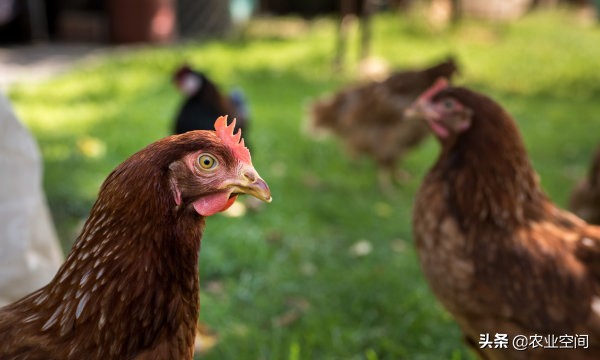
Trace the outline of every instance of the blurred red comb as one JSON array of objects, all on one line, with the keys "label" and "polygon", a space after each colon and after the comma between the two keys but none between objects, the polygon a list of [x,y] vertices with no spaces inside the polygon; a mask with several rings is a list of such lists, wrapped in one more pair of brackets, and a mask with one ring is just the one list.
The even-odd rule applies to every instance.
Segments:
[{"label": "blurred red comb", "polygon": [[251,158],[249,150],[245,146],[244,141],[241,137],[241,128],[235,135],[234,132],[236,121],[235,117],[232,121],[230,125],[227,125],[227,116],[220,116],[215,122],[214,126],[218,137],[223,141],[223,143],[230,147],[235,156],[240,160],[249,164],[251,163]]},{"label": "blurred red comb", "polygon": [[424,101],[429,101],[433,97],[439,92],[444,89],[448,87],[448,80],[443,77],[439,77],[435,82],[430,88],[420,95],[417,101],[419,102]]}]

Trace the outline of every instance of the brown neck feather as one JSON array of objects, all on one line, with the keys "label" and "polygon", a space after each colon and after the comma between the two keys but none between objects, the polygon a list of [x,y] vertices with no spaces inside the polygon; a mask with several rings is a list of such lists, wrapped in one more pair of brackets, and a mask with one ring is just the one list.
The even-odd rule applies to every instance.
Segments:
[{"label": "brown neck feather", "polygon": [[459,89],[454,89],[463,95],[458,99],[474,110],[474,115],[471,128],[460,135],[456,141],[443,147],[441,155],[430,175],[444,182],[447,203],[463,227],[470,227],[471,222],[488,223],[503,228],[521,224],[528,218],[539,216],[536,210],[546,199],[538,184],[537,176],[531,165],[521,138],[514,122],[504,110],[487,98],[464,98],[467,94],[462,94]]}]

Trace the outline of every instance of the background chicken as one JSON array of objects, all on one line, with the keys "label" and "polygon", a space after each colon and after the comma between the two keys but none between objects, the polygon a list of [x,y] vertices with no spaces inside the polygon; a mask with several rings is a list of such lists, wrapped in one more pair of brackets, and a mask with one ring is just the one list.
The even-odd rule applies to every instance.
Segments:
[{"label": "background chicken", "polygon": [[237,122],[236,131],[241,128],[244,132],[246,140],[248,139],[248,129],[249,117],[248,108],[244,94],[240,89],[234,89],[229,96],[224,96],[218,88],[205,74],[195,71],[186,64],[177,70],[173,76],[173,80],[177,88],[185,97],[174,123],[173,134],[179,134],[193,130],[209,130],[213,129],[213,122],[218,116],[228,115],[232,118],[236,118]]},{"label": "background chicken", "polygon": [[383,191],[393,190],[392,179],[402,178],[402,174],[397,171],[397,163],[403,157],[407,150],[419,144],[428,134],[425,124],[420,119],[404,117],[404,110],[409,105],[440,76],[450,77],[458,70],[453,58],[448,60],[424,70],[409,70],[395,73],[382,82],[374,82],[346,89],[326,98],[317,101],[311,106],[310,125],[313,129],[330,131],[342,139],[348,151],[354,155],[365,154],[373,158],[378,168],[380,185]]},{"label": "background chicken", "polygon": [[596,151],[594,158],[587,177],[574,189],[571,195],[569,207],[573,212],[588,222],[594,224],[600,225],[600,145]]},{"label": "background chicken", "polygon": [[[424,180],[414,206],[413,226],[416,245],[423,271],[437,297],[458,322],[470,346],[485,359],[600,359],[600,227],[591,226],[570,213],[561,210],[551,203],[541,189],[514,121],[500,106],[487,97],[464,88],[450,88],[442,79],[420,97],[410,110],[424,115],[430,128],[441,144],[442,149],[439,158]],[[521,352],[514,349],[511,343],[505,349],[481,348],[480,339],[489,334],[493,340],[496,334],[507,334],[510,342],[516,335],[531,336],[537,334],[544,337],[582,334],[589,335],[589,349],[535,349]]]},{"label": "background chicken", "polygon": [[64,264],[49,284],[19,301],[0,309],[0,359],[191,359],[199,306],[198,255],[205,217],[224,210],[232,204],[238,194],[246,193],[267,201],[271,200],[269,188],[252,166],[249,152],[239,135],[232,135],[234,124],[227,127],[225,116],[215,122],[216,131],[196,131],[165,138],[150,145],[132,156],[116,168],[105,181],[89,217]]}]

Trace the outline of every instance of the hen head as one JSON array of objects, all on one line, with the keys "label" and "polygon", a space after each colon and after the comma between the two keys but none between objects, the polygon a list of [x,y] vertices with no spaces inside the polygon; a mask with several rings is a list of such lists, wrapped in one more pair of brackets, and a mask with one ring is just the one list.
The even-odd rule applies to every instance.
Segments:
[{"label": "hen head", "polygon": [[201,133],[204,140],[203,147],[187,154],[180,159],[171,163],[169,167],[171,185],[175,202],[178,208],[184,209],[192,207],[200,216],[209,216],[227,209],[233,204],[239,194],[248,194],[267,202],[271,202],[271,194],[268,186],[253,167],[248,149],[244,145],[244,141],[241,137],[241,130],[234,135],[235,119],[227,126],[227,117],[221,116],[215,123],[216,132],[202,131],[195,131],[180,136],[194,136]]},{"label": "hen head", "polygon": [[197,130],[164,138],[150,145],[132,156],[118,167],[106,180],[100,192],[97,203],[98,211],[103,212],[110,207],[113,214],[120,214],[135,222],[154,217],[164,218],[165,211],[170,212],[176,216],[196,213],[204,217],[223,211],[233,204],[238,194],[248,194],[267,202],[271,202],[271,194],[268,186],[253,167],[249,151],[245,146],[240,131],[234,135],[235,120],[228,126],[226,116],[221,116],[215,123],[215,131]]},{"label": "hen head", "polygon": [[432,131],[441,142],[454,142],[458,136],[469,129],[472,123],[473,110],[465,105],[453,95],[443,93],[448,87],[448,81],[444,78],[439,78],[432,87],[425,91],[407,111],[407,116],[418,116],[422,117],[426,120]]},{"label": "hen head", "polygon": [[203,74],[195,71],[188,65],[183,65],[177,70],[173,76],[173,81],[178,90],[189,97],[197,93],[201,89],[203,85],[206,80]]},{"label": "hen head", "polygon": [[440,77],[434,84],[417,99],[413,105],[406,110],[406,116],[419,116],[425,119],[434,134],[446,149],[452,148],[456,143],[469,143],[471,147],[492,149],[496,146],[506,148],[516,147],[523,151],[521,138],[515,123],[511,116],[496,102],[484,95],[462,87],[449,87],[447,80]]}]

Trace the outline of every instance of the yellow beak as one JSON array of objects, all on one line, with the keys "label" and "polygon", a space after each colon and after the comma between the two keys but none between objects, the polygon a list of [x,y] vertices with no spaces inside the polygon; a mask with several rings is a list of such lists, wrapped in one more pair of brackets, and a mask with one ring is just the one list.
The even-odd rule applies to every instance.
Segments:
[{"label": "yellow beak", "polygon": [[272,201],[271,193],[269,187],[265,181],[263,180],[252,166],[248,166],[243,169],[239,179],[229,184],[234,193],[241,193],[250,195],[268,203]]}]

